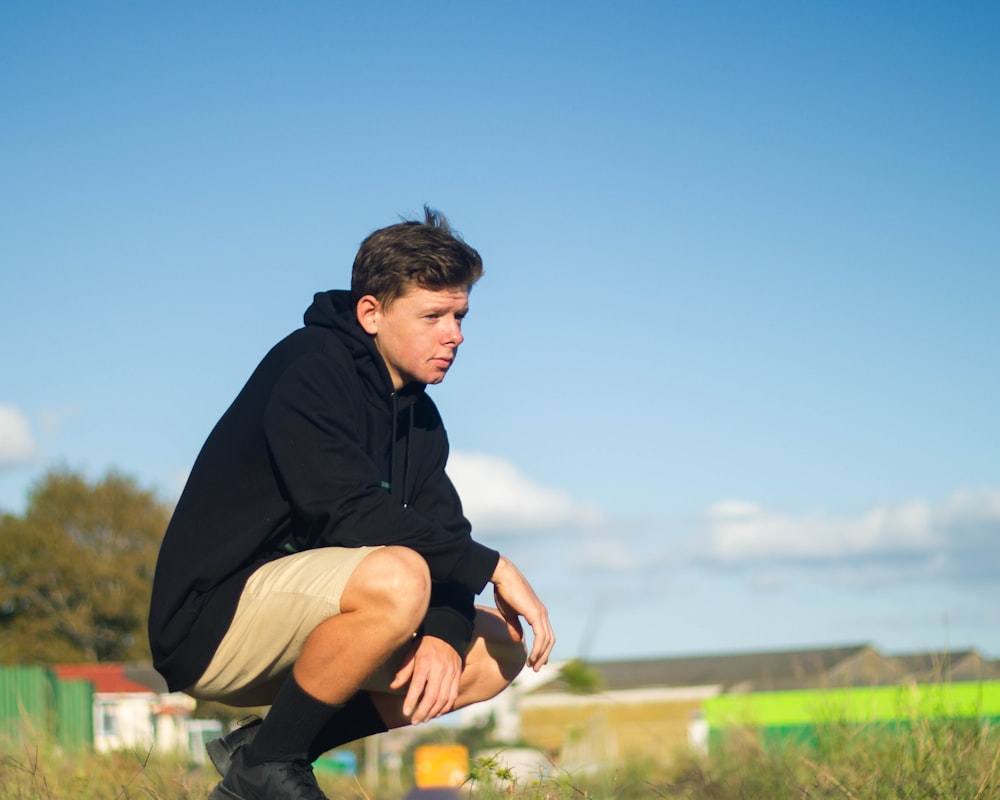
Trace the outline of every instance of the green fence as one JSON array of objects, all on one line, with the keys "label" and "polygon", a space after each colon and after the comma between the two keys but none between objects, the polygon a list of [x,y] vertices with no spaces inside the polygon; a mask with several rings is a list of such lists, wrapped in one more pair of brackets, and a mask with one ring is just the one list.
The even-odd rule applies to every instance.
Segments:
[{"label": "green fence", "polygon": [[92,749],[94,738],[93,722],[94,716],[93,684],[86,680],[56,680],[56,721],[55,732],[58,743],[67,750]]},{"label": "green fence", "polygon": [[89,681],[60,681],[51,671],[39,666],[0,667],[0,748],[6,749],[49,740],[70,751],[91,747],[93,742],[93,687]]}]

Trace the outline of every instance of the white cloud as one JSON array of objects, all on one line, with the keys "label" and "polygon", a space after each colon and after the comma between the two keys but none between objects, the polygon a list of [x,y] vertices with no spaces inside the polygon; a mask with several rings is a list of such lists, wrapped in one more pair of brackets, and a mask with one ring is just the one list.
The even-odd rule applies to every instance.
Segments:
[{"label": "white cloud", "polygon": [[170,492],[169,497],[173,502],[178,501],[186,485],[191,473],[191,467],[186,467],[182,469],[176,469],[171,472],[168,487]]},{"label": "white cloud", "polygon": [[575,567],[585,569],[598,569],[605,572],[620,573],[634,573],[640,566],[639,562],[627,549],[623,540],[609,537],[603,537],[599,539],[588,539],[574,552],[572,562]]},{"label": "white cloud", "polygon": [[1000,489],[996,488],[957,491],[938,504],[922,501],[878,505],[862,515],[838,517],[819,513],[799,516],[770,511],[750,503],[726,501],[709,508],[703,525],[705,545],[699,549],[697,561],[705,565],[751,571],[751,581],[778,584],[799,570],[822,571],[834,583],[845,585],[876,585],[895,581],[946,578],[954,580],[988,579],[1000,566]]},{"label": "white cloud", "polygon": [[601,514],[592,504],[579,502],[564,492],[537,484],[520,473],[515,466],[501,458],[482,454],[462,452],[451,452],[447,470],[461,497],[465,514],[478,532],[509,533],[549,530],[567,531],[590,528],[600,524]]},{"label": "white cloud", "polygon": [[28,419],[13,405],[0,405],[0,467],[10,466],[31,463],[37,455],[37,448]]},{"label": "white cloud", "polygon": [[939,535],[935,528],[933,511],[926,503],[916,502],[894,506],[880,506],[857,518],[838,518],[821,515],[793,516],[768,511],[748,503],[726,501],[712,507],[707,511],[708,557],[721,562],[741,562],[749,560],[799,561],[858,556],[890,552],[926,552],[940,545]]},{"label": "white cloud", "polygon": [[74,417],[79,415],[79,409],[74,406],[64,406],[60,408],[45,410],[39,413],[38,417],[39,423],[43,432],[46,436],[54,436],[58,434],[66,422]]}]

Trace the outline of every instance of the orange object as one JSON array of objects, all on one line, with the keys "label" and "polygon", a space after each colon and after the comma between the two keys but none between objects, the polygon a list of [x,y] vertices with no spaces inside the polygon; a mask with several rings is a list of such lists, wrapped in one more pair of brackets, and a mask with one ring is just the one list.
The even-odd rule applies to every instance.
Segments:
[{"label": "orange object", "polygon": [[414,752],[415,781],[418,788],[445,787],[457,787],[462,785],[469,776],[469,756],[467,747],[458,744],[446,745],[433,744],[418,746]]}]

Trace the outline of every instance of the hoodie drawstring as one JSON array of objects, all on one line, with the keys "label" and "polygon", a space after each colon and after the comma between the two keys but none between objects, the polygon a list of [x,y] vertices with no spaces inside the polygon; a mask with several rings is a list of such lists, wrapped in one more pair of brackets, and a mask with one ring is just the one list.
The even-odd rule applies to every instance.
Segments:
[{"label": "hoodie drawstring", "polygon": [[408,473],[411,454],[411,447],[414,424],[414,408],[415,404],[410,402],[408,412],[408,426],[406,438],[406,443],[403,472],[403,507],[408,507]]},{"label": "hoodie drawstring", "polygon": [[[410,402],[408,408],[408,422],[402,474],[402,488],[401,495],[403,508],[408,507],[408,473],[411,454],[412,435],[414,426],[414,403]],[[394,480],[395,473],[396,444],[398,433],[398,394],[394,392],[392,396],[393,405],[392,412],[392,437],[390,449],[390,481]],[[393,484],[389,483],[391,493],[396,494]]]}]

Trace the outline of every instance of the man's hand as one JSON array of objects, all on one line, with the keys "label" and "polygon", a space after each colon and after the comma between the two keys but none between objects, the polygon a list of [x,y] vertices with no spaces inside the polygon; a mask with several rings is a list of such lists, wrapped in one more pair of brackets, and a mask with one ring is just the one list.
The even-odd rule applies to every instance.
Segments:
[{"label": "man's hand", "polygon": [[432,636],[423,636],[409,652],[404,663],[389,686],[393,689],[400,689],[410,683],[403,704],[403,712],[414,725],[440,716],[452,710],[457,699],[462,671],[462,660],[454,648],[442,640]]},{"label": "man's hand", "polygon": [[532,647],[526,662],[537,672],[547,663],[555,642],[555,638],[546,607],[541,602],[527,580],[513,564],[501,555],[491,580],[494,585],[494,596],[497,608],[506,620],[512,637],[518,641],[523,640],[523,631],[519,617],[523,617],[531,627],[533,634]]}]

